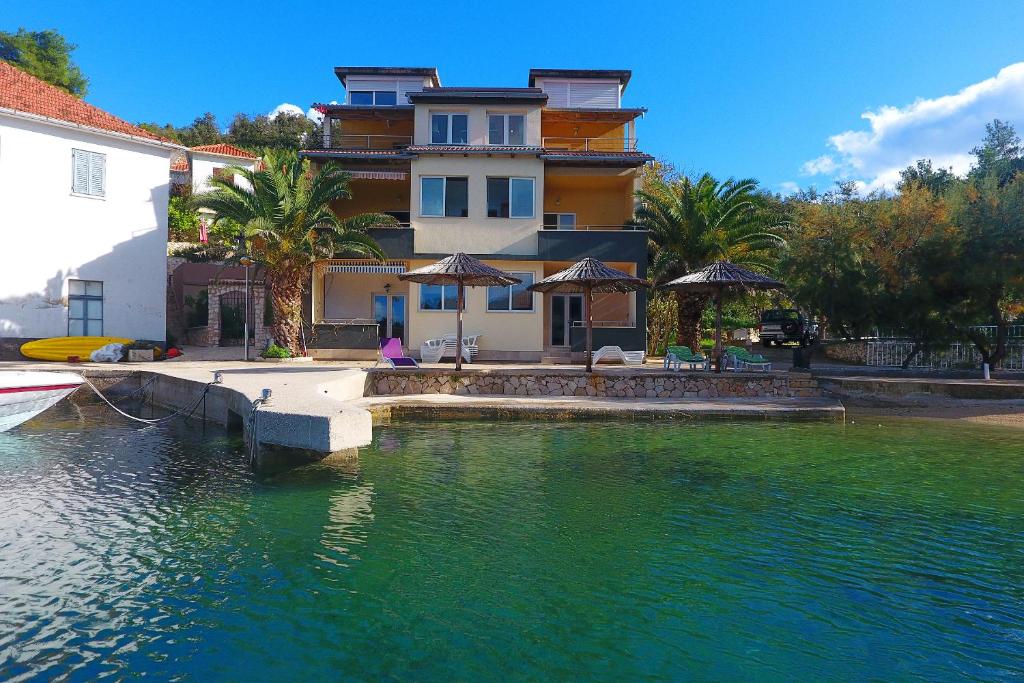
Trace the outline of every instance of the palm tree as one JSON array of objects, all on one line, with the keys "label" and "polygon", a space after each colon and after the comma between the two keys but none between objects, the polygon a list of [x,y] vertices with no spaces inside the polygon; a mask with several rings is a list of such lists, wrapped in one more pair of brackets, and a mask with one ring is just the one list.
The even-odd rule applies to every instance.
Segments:
[{"label": "palm tree", "polygon": [[[229,167],[224,174],[209,178],[214,190],[194,196],[191,203],[197,208],[206,208],[216,213],[215,223],[226,219],[238,224],[251,256],[264,266],[273,310],[272,334],[276,343],[297,354],[299,347],[302,290],[315,261],[333,257],[340,252],[359,254],[383,260],[386,256],[379,246],[365,231],[368,227],[398,225],[393,217],[383,214],[363,214],[347,219],[340,219],[331,207],[332,201],[351,198],[349,175],[332,164],[325,165],[314,173],[308,160],[299,160],[294,152],[267,151],[263,168],[253,170],[242,167]],[[235,176],[241,177],[245,182],[236,183]]]},{"label": "palm tree", "polygon": [[[655,283],[662,283],[700,269],[717,260],[725,260],[757,270],[770,271],[775,253],[785,240],[776,231],[785,226],[784,222],[768,217],[756,192],[757,183],[752,179],[717,181],[708,173],[695,180],[685,176],[672,182],[659,178],[648,181],[637,194],[640,203],[634,218],[634,224],[649,231],[649,240],[652,253],[651,276]],[[697,350],[702,336],[701,320],[709,299],[705,295],[677,292],[678,312],[677,343]]]}]

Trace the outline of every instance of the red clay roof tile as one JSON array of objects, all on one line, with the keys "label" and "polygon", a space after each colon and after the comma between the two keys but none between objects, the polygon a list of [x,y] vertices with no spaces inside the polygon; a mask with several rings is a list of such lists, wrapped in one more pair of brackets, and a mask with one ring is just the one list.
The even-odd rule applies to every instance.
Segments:
[{"label": "red clay roof tile", "polygon": [[257,156],[247,151],[232,145],[225,143],[219,143],[215,144],[196,146],[189,149],[194,152],[207,153],[250,159],[257,159]]},{"label": "red clay roof tile", "polygon": [[166,143],[173,142],[129,123],[29,74],[6,62],[0,60],[0,107],[80,125],[99,130],[133,136]]}]

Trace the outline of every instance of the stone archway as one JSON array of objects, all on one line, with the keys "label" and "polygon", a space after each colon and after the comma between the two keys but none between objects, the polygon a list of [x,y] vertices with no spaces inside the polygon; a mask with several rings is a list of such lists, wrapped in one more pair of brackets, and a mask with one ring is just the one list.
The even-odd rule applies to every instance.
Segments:
[{"label": "stone archway", "polygon": [[[228,294],[234,294],[245,298],[245,281],[231,280],[220,280],[216,282],[211,281],[208,287],[208,345],[213,346],[220,346],[222,339],[222,318],[221,303],[224,296]],[[264,323],[264,313],[266,297],[265,285],[262,281],[250,282],[249,287],[252,305],[253,333],[253,346],[257,349],[263,349],[270,338],[269,329]]]}]

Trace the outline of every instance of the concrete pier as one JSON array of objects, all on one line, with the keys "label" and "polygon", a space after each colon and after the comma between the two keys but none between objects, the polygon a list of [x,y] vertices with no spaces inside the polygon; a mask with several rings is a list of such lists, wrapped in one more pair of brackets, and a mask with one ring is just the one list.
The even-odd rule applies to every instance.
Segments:
[{"label": "concrete pier", "polygon": [[[846,412],[839,400],[819,397],[814,380],[777,373],[766,375],[695,376],[666,373],[661,367],[601,369],[589,376],[578,369],[539,366],[475,368],[458,373],[439,368],[406,375],[410,380],[421,375],[443,377],[452,393],[441,392],[444,387],[425,386],[421,393],[407,391],[403,379],[395,395],[380,395],[381,379],[398,373],[333,362],[271,364],[236,361],[179,361],[107,365],[22,362],[0,362],[0,369],[25,370],[66,370],[83,374],[104,391],[117,391],[118,382],[129,391],[146,384],[146,396],[155,404],[175,411],[196,405],[191,415],[243,430],[248,441],[254,439],[261,453],[298,463],[334,453],[347,452],[370,443],[375,419],[380,423],[404,417],[440,419],[537,419],[560,420],[592,418],[638,419],[647,418],[665,419],[810,420],[843,421]],[[489,389],[485,382],[504,381],[513,375],[538,384],[565,384],[567,376],[613,388],[619,383],[635,383],[637,391],[648,383],[647,396],[621,397],[608,389],[600,395],[503,395]],[[669,396],[669,381],[679,383],[679,392],[685,391],[684,382],[703,381],[713,384],[724,396]],[[255,434],[250,433],[250,414],[263,389],[271,390],[271,400],[258,408]],[[219,371],[223,382],[208,387]],[[205,401],[197,405],[205,390]]]}]

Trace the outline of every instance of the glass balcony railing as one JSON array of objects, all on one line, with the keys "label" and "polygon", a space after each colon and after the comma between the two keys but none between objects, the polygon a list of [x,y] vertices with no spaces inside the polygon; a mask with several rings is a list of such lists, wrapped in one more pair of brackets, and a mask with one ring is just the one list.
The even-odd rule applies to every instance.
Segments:
[{"label": "glass balcony railing", "polygon": [[404,135],[357,134],[335,134],[315,135],[307,138],[306,149],[340,149],[363,150],[402,150],[412,145],[412,136]]},{"label": "glass balcony railing", "polygon": [[628,137],[600,137],[596,138],[584,137],[542,137],[542,146],[547,149],[552,150],[601,152],[637,152],[637,139]]}]

